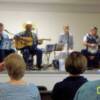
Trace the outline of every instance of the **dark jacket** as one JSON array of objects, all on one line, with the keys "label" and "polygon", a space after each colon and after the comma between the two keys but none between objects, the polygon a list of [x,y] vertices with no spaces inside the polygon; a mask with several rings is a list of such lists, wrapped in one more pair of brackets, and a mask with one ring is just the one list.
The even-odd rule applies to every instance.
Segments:
[{"label": "dark jacket", "polygon": [[87,82],[87,79],[81,76],[76,76],[78,77],[69,77],[63,80],[62,82],[56,83],[52,92],[52,99],[55,100],[73,100],[76,93],[79,88],[86,82]]}]

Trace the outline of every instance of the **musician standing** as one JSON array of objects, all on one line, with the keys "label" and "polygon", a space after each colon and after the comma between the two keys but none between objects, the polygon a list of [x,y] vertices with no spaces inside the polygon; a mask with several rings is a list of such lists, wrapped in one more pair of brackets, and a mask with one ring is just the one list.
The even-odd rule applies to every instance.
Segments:
[{"label": "musician standing", "polygon": [[68,55],[73,51],[73,44],[74,46],[73,41],[73,36],[70,32],[69,27],[70,26],[66,25],[64,26],[63,27],[63,33],[60,34],[57,46],[56,47],[56,51],[58,51],[58,54],[56,56],[56,60],[59,61],[59,70],[64,71],[65,71],[65,60]]},{"label": "musician standing", "polygon": [[99,41],[100,43],[100,38],[97,33],[98,32],[98,28],[96,27],[92,27],[89,33],[87,33],[84,37],[83,42],[86,48],[87,49],[82,50],[82,53],[87,57],[88,61],[88,67],[90,68],[94,68],[99,67],[100,53],[99,48],[98,48],[100,44]]},{"label": "musician standing", "polygon": [[69,30],[69,26],[67,25],[66,24],[63,28],[63,33],[60,34],[59,38],[59,42],[57,43],[62,44],[63,48],[63,51],[65,49],[68,54],[72,49],[73,51],[73,36],[70,32]]},{"label": "musician standing", "polygon": [[38,43],[38,39],[36,34],[33,32],[31,31],[34,30],[32,23],[26,23],[25,26],[25,31],[21,32],[15,36],[15,38],[18,37],[16,38],[21,37],[32,37],[33,40],[31,41],[33,42],[32,46],[27,46],[21,49],[21,51],[23,55],[23,57],[27,65],[27,69],[29,70],[33,70],[36,68],[34,67],[33,66],[33,56],[36,55],[37,59],[37,67],[39,71],[42,67],[41,65],[42,63],[42,50],[38,48],[37,47]]},{"label": "musician standing", "polygon": [[[12,48],[12,45],[10,41],[9,37],[5,31],[4,33],[4,27],[3,23],[0,23],[0,62],[2,62],[4,58],[10,54],[11,53],[15,52],[14,48]],[[8,46],[9,47],[6,46],[7,44]],[[8,42],[5,42],[6,41]]]}]

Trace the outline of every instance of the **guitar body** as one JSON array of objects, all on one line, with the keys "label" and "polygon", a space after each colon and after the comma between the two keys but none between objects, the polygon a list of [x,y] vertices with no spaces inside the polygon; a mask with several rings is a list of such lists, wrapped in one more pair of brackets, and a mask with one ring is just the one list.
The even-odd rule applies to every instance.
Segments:
[{"label": "guitar body", "polygon": [[33,41],[32,37],[18,37],[20,38],[16,38],[15,41],[15,45],[16,49],[21,49],[28,46],[32,46],[33,45]]}]

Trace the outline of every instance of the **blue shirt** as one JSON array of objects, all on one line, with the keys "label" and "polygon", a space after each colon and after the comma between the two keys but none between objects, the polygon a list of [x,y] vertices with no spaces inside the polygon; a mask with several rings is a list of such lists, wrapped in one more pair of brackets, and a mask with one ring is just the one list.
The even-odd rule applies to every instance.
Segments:
[{"label": "blue shirt", "polygon": [[0,86],[0,100],[40,100],[40,96],[39,92],[37,88],[34,84],[19,85],[15,85],[8,83],[1,83]]},{"label": "blue shirt", "polygon": [[100,80],[92,82],[88,82],[81,87],[77,92],[74,100],[100,100]]},{"label": "blue shirt", "polygon": [[59,43],[61,43],[65,45],[66,43],[68,46],[68,48],[73,49],[73,35],[69,33],[67,34],[62,33],[59,37]]},{"label": "blue shirt", "polygon": [[10,39],[9,38],[7,34],[3,33],[2,32],[2,36],[0,36],[0,48],[1,50],[4,42],[4,40],[8,39],[6,40]]},{"label": "blue shirt", "polygon": [[7,50],[14,49],[12,45],[12,41],[10,40],[8,35],[6,33],[2,33],[2,36],[0,38],[0,49]]}]

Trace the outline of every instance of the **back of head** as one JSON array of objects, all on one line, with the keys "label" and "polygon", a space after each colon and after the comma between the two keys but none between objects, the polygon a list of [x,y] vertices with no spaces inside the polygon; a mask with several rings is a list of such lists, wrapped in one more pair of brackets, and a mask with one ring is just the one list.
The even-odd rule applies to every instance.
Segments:
[{"label": "back of head", "polygon": [[87,64],[87,59],[79,52],[72,52],[68,57],[65,62],[65,68],[67,72],[73,75],[76,75],[81,74],[86,70]]},{"label": "back of head", "polygon": [[4,62],[5,64],[5,66],[7,70],[8,74],[10,77],[11,78],[15,80],[20,80],[24,75],[26,67],[26,65],[22,57],[16,53],[12,53],[14,54],[11,54],[5,58]]}]

